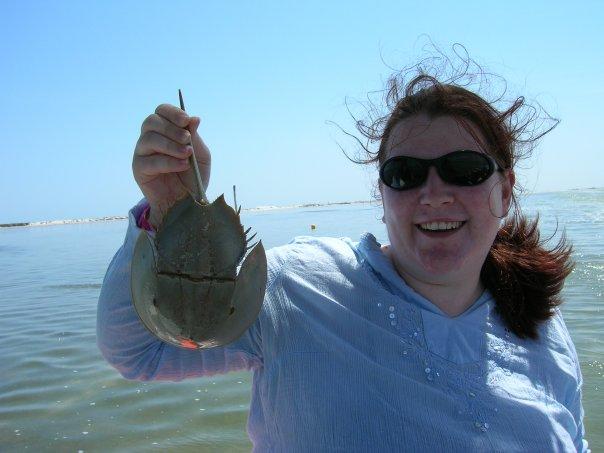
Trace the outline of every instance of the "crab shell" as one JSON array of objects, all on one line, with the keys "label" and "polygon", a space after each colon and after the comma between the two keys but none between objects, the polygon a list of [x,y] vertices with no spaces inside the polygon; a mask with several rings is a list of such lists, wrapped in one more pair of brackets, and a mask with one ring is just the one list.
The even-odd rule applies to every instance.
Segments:
[{"label": "crab shell", "polygon": [[[228,344],[239,338],[255,321],[261,309],[266,287],[267,271],[266,256],[262,243],[258,242],[246,257],[247,240],[237,212],[226,204],[223,195],[210,204],[196,202],[190,195],[178,202],[168,211],[154,238],[145,232],[141,233],[135,246],[131,269],[131,289],[134,306],[144,325],[161,340],[185,348],[209,348]],[[245,256],[238,273],[237,268]]]}]

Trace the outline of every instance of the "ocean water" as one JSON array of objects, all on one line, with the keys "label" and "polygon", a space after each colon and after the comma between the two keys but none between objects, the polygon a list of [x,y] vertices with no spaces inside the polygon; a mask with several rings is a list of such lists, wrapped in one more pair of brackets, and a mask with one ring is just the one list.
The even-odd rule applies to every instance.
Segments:
[{"label": "ocean water", "polygon": [[[0,451],[147,451],[151,450],[188,451],[249,451],[251,446],[245,430],[250,394],[251,373],[236,373],[175,383],[142,383],[124,380],[105,362],[96,348],[95,337],[96,304],[105,270],[111,258],[121,243],[127,226],[125,220],[96,223],[0,229]],[[523,209],[532,216],[539,212],[544,238],[564,230],[573,244],[576,267],[565,286],[563,313],[579,354],[584,380],[584,403],[587,438],[594,452],[604,450],[604,210],[604,188],[532,195],[522,201]],[[253,227],[267,247],[288,243],[295,235],[347,236],[356,239],[365,231],[371,231],[381,242],[386,240],[385,228],[381,222],[381,209],[378,205],[360,204],[243,213],[243,223]]]}]

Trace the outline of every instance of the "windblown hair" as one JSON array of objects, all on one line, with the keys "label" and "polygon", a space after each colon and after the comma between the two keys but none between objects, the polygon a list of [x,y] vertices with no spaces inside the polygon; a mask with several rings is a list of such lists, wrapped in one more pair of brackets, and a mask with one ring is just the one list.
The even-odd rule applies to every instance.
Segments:
[{"label": "windblown hair", "polygon": [[[364,158],[351,159],[355,163],[380,165],[387,159],[391,132],[398,123],[415,115],[424,114],[431,118],[451,116],[459,120],[461,124],[503,168],[514,169],[519,159],[528,157],[539,139],[552,130],[560,122],[546,114],[545,118],[539,117],[540,110],[526,104],[523,97],[516,98],[510,106],[500,111],[494,106],[502,101],[503,94],[491,102],[464,87],[474,84],[478,74],[470,74],[467,69],[473,64],[480,69],[478,75],[482,82],[487,76],[475,62],[465,55],[463,70],[454,69],[455,74],[442,83],[437,76],[427,74],[424,69],[425,61],[390,78],[385,96],[386,112],[376,115],[374,106],[367,121],[355,119],[357,130],[367,139],[365,143],[352,135],[362,147]],[[530,221],[523,215],[517,202],[516,193],[520,189],[517,183],[512,194],[513,211],[508,214],[495,239],[481,271],[481,281],[494,297],[497,311],[510,331],[522,338],[538,339],[538,325],[553,316],[555,308],[562,303],[560,295],[565,279],[572,271],[571,248],[563,234],[557,245],[548,249],[540,237],[537,218]],[[485,138],[477,137],[469,123],[475,125]],[[380,144],[375,152],[370,149],[372,144]],[[414,76],[406,82],[410,73]],[[446,63],[450,65],[451,60],[447,58]]]}]

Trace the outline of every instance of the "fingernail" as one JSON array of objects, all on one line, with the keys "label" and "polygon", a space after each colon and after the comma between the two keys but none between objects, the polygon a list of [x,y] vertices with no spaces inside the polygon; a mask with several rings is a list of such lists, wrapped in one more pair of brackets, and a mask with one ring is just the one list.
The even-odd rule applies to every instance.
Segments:
[{"label": "fingernail", "polygon": [[193,153],[194,150],[192,146],[188,145],[187,147],[186,145],[186,152],[189,153]]}]

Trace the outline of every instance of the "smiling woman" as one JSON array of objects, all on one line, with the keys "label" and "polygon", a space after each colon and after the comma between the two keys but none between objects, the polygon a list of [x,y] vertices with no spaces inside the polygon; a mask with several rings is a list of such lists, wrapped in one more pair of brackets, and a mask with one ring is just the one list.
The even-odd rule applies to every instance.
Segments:
[{"label": "smiling woman", "polygon": [[[478,95],[460,86],[444,83],[427,74],[418,74],[404,87],[398,77],[391,78],[387,101],[392,111],[368,125],[358,122],[359,131],[371,141],[380,143],[376,153],[365,147],[367,158],[355,161],[364,164],[378,163],[380,167],[379,190],[384,208],[384,217],[391,244],[382,250],[391,258],[399,274],[413,288],[452,317],[464,312],[486,287],[494,296],[497,310],[511,331],[520,337],[536,338],[538,324],[554,315],[564,281],[572,270],[571,249],[563,237],[552,250],[545,249],[540,241],[537,220],[530,222],[524,217],[515,201],[515,163],[529,153],[538,140],[553,129],[558,123],[527,138],[523,133],[535,123],[535,115],[522,121],[517,114],[525,105],[524,98],[518,98],[507,110],[500,112]],[[501,227],[501,221],[509,212],[514,204],[513,215]]]},{"label": "smiling woman", "polygon": [[[484,289],[480,281],[480,270],[489,251],[499,227],[499,218],[505,214],[510,202],[513,173],[509,170],[503,175],[491,171],[488,178],[476,180],[471,186],[444,182],[434,167],[429,169],[424,182],[416,188],[404,190],[380,186],[384,208],[384,216],[391,244],[385,247],[385,251],[392,260],[398,272],[411,287],[430,300],[450,316],[456,316],[464,312],[480,295]],[[423,114],[413,116],[396,124],[388,138],[388,157],[408,157],[432,159],[451,156],[455,150],[472,150],[477,156],[484,155],[480,145],[466,129],[461,127],[455,117],[443,116],[432,119]],[[470,176],[475,169],[469,167],[464,169]],[[453,160],[446,168],[454,168],[457,161]],[[498,212],[495,216],[491,208],[495,204]],[[484,163],[477,159],[479,170]]]},{"label": "smiling woman", "polygon": [[[301,237],[267,252],[268,279],[261,312],[251,327],[232,343],[211,349],[190,350],[164,343],[145,329],[132,306],[130,265],[137,237],[145,230],[162,229],[162,217],[186,190],[191,170],[182,162],[193,155],[200,161],[205,186],[210,176],[210,152],[196,131],[200,121],[174,106],[163,104],[144,122],[132,169],[146,199],[132,209],[126,240],[109,267],[101,291],[98,310],[98,344],[105,358],[126,378],[142,380],[178,380],[244,369],[254,372],[248,432],[256,451],[586,451],[581,396],[582,375],[575,349],[559,310],[559,291],[571,268],[569,247],[563,242],[551,251],[541,245],[536,222],[528,223],[518,209],[501,225],[514,203],[515,171],[519,144],[535,144],[521,135],[529,123],[514,123],[514,113],[523,106],[522,98],[502,112],[476,94],[457,84],[420,74],[405,85],[394,77],[386,115],[360,130],[380,148],[361,161],[380,166],[379,186],[390,243],[382,245],[368,232],[357,242],[344,238]],[[174,284],[174,304],[182,297]]]}]

